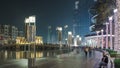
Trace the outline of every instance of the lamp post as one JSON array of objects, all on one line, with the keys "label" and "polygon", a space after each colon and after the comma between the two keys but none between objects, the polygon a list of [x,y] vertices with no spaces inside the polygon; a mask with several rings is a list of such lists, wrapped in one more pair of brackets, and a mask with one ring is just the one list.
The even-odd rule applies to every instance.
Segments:
[{"label": "lamp post", "polygon": [[103,35],[104,30],[102,28],[101,32],[102,36],[102,43],[101,47],[103,50],[103,38],[104,40]]},{"label": "lamp post", "polygon": [[107,21],[106,23],[106,49],[108,49],[108,27],[109,23]]},{"label": "lamp post", "polygon": [[100,47],[99,40],[99,36],[98,38],[99,34],[100,31],[96,31],[97,35],[97,42],[98,46],[96,47]]},{"label": "lamp post", "polygon": [[60,51],[62,47],[62,27],[57,27],[58,33],[58,39],[60,46]]},{"label": "lamp post", "polygon": [[113,16],[109,17],[110,29],[110,49],[113,49],[112,44],[113,44],[112,41],[113,43],[112,38],[112,31],[113,33],[112,29],[112,25],[113,17],[111,17]]}]

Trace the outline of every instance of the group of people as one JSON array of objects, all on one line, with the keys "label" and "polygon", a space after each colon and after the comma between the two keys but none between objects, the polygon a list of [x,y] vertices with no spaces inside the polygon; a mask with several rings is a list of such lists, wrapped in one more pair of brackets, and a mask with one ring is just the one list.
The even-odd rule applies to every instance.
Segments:
[{"label": "group of people", "polygon": [[[109,59],[108,61],[108,56],[106,51],[103,51],[103,55],[101,60],[99,64],[99,68],[101,68],[107,66]],[[88,55],[88,53],[90,57],[91,55],[94,51],[94,49],[90,47],[84,47],[84,51],[86,58]]]},{"label": "group of people", "polygon": [[93,50],[94,49],[90,47],[86,47],[85,46],[84,51],[86,58],[89,53],[89,56],[91,56]]}]

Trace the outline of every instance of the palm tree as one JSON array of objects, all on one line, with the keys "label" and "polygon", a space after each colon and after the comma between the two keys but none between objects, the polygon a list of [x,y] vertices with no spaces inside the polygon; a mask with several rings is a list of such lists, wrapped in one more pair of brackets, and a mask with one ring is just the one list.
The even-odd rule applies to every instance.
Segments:
[{"label": "palm tree", "polygon": [[113,15],[113,10],[116,6],[115,2],[116,4],[116,0],[97,0],[94,5],[90,8],[90,12],[93,16],[96,15],[98,15],[93,19],[96,19],[95,25],[99,25],[102,26],[107,20],[108,22],[108,17],[112,15]]}]

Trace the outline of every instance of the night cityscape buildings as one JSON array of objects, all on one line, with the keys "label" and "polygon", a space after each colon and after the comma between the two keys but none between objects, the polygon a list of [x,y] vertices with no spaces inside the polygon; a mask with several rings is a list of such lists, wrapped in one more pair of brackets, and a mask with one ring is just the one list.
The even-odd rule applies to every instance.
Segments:
[{"label": "night cityscape buildings", "polygon": [[9,25],[0,25],[0,37],[1,41],[0,39],[2,45],[5,44],[15,44],[16,38],[17,36],[22,35],[23,35],[23,33],[19,33],[19,31],[17,27]]},{"label": "night cityscape buildings", "polygon": [[[27,1],[22,1],[18,2],[20,1],[10,1],[12,2],[7,8],[5,7],[3,8],[8,9],[6,8],[12,9],[10,10],[11,16],[8,12],[5,16],[0,15],[0,21],[5,20],[1,18],[7,17],[7,16],[11,18],[5,18],[6,19],[4,22],[8,21],[8,25],[5,25],[7,23],[2,23],[3,25],[0,24],[0,68],[32,68],[64,68],[98,68],[102,58],[104,57],[103,54],[104,52],[108,58],[109,62],[104,66],[102,67],[114,68],[114,66],[116,66],[115,60],[120,58],[119,53],[120,55],[120,26],[119,22],[120,10],[119,4],[120,6],[120,1],[118,0],[115,1],[115,5],[113,5],[113,1],[115,0],[75,0],[71,1],[63,0],[54,1],[50,0],[40,1],[42,0],[34,1],[33,0]],[[93,1],[97,4],[93,8],[89,7],[94,3],[90,2]],[[9,2],[4,2],[4,6],[9,4]],[[89,27],[92,32],[88,32]],[[10,22],[16,22],[14,23],[9,23],[9,19],[10,19]],[[16,16],[18,16],[23,16],[20,18]],[[12,21],[11,17],[15,19]],[[18,28],[22,26],[23,28]],[[1,10],[0,12],[3,11],[5,10]],[[10,6],[13,8],[9,8]],[[23,29],[23,32],[22,30],[18,29]],[[119,62],[118,65],[120,64]],[[120,67],[119,65],[118,68]]]},{"label": "night cityscape buildings", "polygon": [[31,16],[25,19],[25,38],[26,38],[28,42],[35,42],[36,30],[36,23],[35,16]]}]

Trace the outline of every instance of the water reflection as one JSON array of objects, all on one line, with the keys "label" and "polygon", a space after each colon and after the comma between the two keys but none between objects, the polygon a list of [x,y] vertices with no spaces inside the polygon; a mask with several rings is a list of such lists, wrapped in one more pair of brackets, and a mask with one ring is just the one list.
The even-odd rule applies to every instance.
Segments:
[{"label": "water reflection", "polygon": [[57,55],[61,53],[65,53],[68,51],[65,50],[61,52],[59,50],[49,51],[10,51],[4,50],[6,51],[0,51],[0,59],[6,59],[4,60],[11,59],[22,59],[35,58],[48,57],[52,57]]},{"label": "water reflection", "polygon": [[[4,51],[0,51],[0,61],[1,59],[0,64],[0,68],[32,68],[30,67],[34,68],[36,65],[40,65],[42,63],[38,61],[40,61],[44,58],[48,57],[52,57],[52,58],[56,57],[57,58],[56,56],[63,53],[67,53],[69,51],[67,50],[62,50],[64,51],[57,50],[53,50],[49,51],[51,50],[47,51],[14,51],[2,50]],[[46,59],[44,62],[47,62]],[[41,62],[43,63],[43,61]],[[14,67],[11,67],[12,66]]]}]

